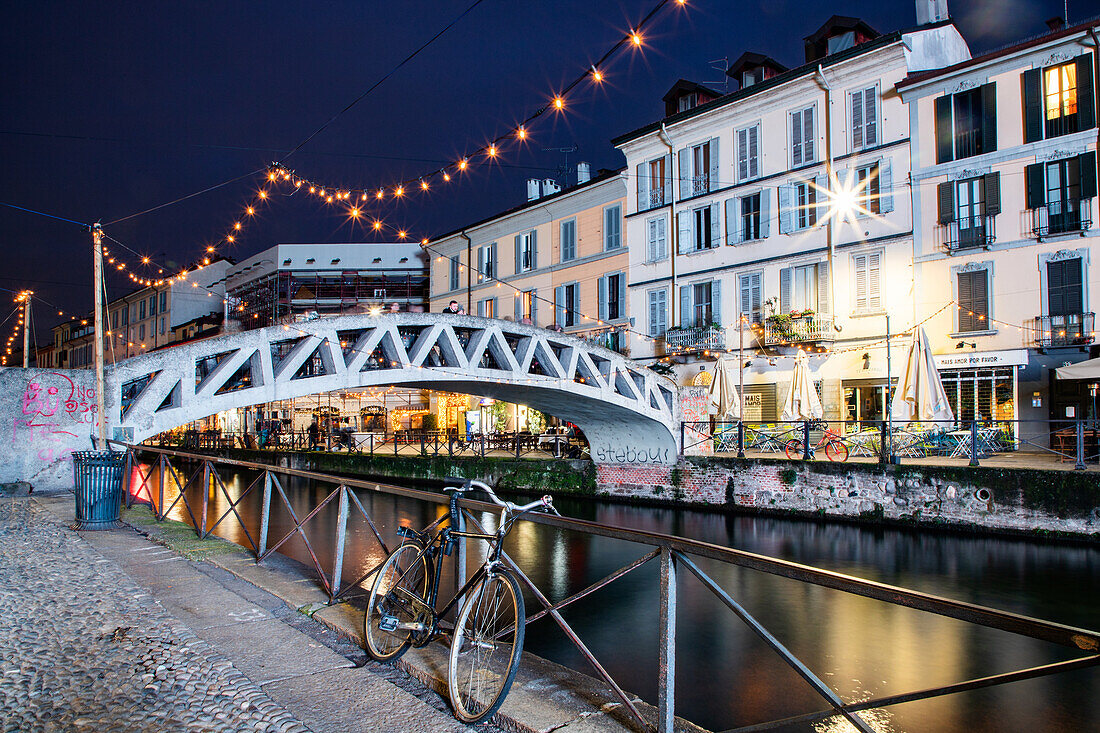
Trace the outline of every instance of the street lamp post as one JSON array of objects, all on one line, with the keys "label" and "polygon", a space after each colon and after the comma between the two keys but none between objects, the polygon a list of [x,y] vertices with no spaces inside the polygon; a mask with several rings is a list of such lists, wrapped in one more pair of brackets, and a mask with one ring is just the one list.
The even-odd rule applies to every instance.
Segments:
[{"label": "street lamp post", "polygon": [[883,452],[888,463],[894,463],[896,459],[893,452],[892,429],[892,388],[891,345],[890,318],[888,312],[885,316],[886,326],[886,353],[887,373],[886,396],[886,434],[884,438]]},{"label": "street lamp post", "polygon": [[745,406],[744,397],[744,333],[745,317],[742,312],[739,321],[739,395],[738,438],[738,458],[744,458],[744,410]]}]

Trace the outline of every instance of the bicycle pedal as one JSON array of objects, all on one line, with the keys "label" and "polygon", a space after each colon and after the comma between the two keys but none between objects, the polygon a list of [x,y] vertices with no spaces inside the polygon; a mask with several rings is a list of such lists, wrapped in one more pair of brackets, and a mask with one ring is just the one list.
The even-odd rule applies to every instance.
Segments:
[{"label": "bicycle pedal", "polygon": [[383,614],[380,619],[379,626],[380,630],[387,632],[392,632],[397,630],[398,624],[398,619],[393,616]]}]

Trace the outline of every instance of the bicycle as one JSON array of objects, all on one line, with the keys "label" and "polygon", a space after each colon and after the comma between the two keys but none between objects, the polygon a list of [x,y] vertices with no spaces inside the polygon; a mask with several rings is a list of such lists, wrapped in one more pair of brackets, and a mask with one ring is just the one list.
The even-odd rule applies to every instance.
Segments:
[{"label": "bicycle", "polygon": [[[525,633],[525,613],[523,596],[517,575],[500,560],[503,540],[519,517],[538,508],[559,516],[549,495],[521,507],[501,500],[486,483],[471,480],[446,488],[451,494],[449,511],[450,525],[432,534],[432,525],[422,531],[399,528],[404,540],[381,566],[373,584],[364,617],[364,634],[367,652],[381,663],[396,660],[411,646],[421,648],[441,635],[441,621],[465,595],[452,631],[448,663],[448,693],[456,719],[475,724],[492,716],[504,701],[518,670]],[[483,540],[489,545],[485,561],[442,609],[436,611],[443,557],[451,554],[458,541],[468,539]],[[497,530],[491,534],[463,531],[458,496],[475,488],[487,494],[492,503],[502,508]]]},{"label": "bicycle", "polygon": [[[828,423],[822,420],[814,420],[810,425],[811,429],[819,429],[824,430],[818,443],[809,445],[808,453],[812,461],[818,448],[824,447],[824,452],[830,461],[846,462],[849,456],[848,448],[841,435],[829,429]],[[802,458],[804,453],[804,442],[799,439],[792,439],[786,443],[785,452],[787,458],[792,460]]]}]

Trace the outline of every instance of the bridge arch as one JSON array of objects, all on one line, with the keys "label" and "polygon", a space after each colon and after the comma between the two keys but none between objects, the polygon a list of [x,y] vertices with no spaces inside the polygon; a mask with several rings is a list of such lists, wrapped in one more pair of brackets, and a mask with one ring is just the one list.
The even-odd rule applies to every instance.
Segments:
[{"label": "bridge arch", "polygon": [[[674,383],[616,353],[565,334],[513,322],[462,315],[399,313],[375,316],[360,314],[329,317],[305,322],[228,334],[138,356],[112,365],[107,370],[106,409],[110,424],[135,442],[225,410],[337,390],[389,385],[467,393],[526,405],[577,424],[589,439],[593,459],[599,463],[675,463],[679,404]],[[306,363],[321,364],[320,374],[306,371]]]}]

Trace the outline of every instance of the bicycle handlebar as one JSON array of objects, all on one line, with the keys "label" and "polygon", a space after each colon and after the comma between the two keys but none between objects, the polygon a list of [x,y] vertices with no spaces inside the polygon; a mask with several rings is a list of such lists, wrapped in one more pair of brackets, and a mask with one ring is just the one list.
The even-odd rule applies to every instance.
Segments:
[{"label": "bicycle handlebar", "polygon": [[447,477],[448,488],[463,493],[475,489],[482,491],[488,495],[492,503],[505,509],[514,514],[522,514],[540,508],[556,515],[561,516],[553,506],[551,495],[546,495],[526,505],[517,505],[511,502],[501,500],[495,493],[491,487],[484,482],[472,479],[462,479],[454,477]]}]

